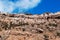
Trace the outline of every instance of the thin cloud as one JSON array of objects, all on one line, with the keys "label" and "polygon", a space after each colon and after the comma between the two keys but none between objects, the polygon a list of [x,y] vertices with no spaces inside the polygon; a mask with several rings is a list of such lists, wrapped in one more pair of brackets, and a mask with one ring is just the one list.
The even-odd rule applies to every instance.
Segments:
[{"label": "thin cloud", "polygon": [[9,0],[0,0],[0,11],[3,12],[15,13],[16,12],[17,13],[24,12],[28,10],[37,6],[41,1],[42,0],[13,0],[15,1]]}]

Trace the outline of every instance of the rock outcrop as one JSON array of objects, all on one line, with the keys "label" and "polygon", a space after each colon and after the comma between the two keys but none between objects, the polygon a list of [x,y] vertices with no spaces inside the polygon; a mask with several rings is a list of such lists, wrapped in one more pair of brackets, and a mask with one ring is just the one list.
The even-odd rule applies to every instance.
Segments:
[{"label": "rock outcrop", "polygon": [[2,14],[1,12],[0,17],[0,40],[60,40],[60,13],[59,12],[54,14],[47,13],[39,15],[25,14]]}]

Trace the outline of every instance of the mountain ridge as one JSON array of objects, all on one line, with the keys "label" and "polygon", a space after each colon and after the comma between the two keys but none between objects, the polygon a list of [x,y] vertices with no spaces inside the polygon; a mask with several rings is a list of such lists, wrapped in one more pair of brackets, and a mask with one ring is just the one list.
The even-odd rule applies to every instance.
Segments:
[{"label": "mountain ridge", "polygon": [[10,14],[4,13],[0,13],[0,40],[60,40],[60,12],[58,12],[54,14],[52,13],[46,13],[39,15],[35,14],[37,15],[27,14]]}]

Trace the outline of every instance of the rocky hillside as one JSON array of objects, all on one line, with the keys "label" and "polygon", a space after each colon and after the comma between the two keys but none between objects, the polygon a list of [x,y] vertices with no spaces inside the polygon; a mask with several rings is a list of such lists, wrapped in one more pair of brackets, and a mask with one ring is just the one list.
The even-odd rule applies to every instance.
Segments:
[{"label": "rocky hillside", "polygon": [[4,14],[0,13],[0,40],[60,40],[60,13],[59,12],[54,14],[49,13],[45,13],[40,15],[36,15],[26,14]]}]

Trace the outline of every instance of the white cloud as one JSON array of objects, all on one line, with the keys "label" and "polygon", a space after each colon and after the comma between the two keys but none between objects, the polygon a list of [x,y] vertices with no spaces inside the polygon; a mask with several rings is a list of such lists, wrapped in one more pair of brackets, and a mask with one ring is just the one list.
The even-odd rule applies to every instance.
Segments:
[{"label": "white cloud", "polygon": [[37,6],[41,1],[42,0],[14,0],[14,2],[11,0],[0,0],[0,11],[5,12],[13,13],[11,12],[16,11],[17,8],[18,12],[21,12],[26,11]]}]

